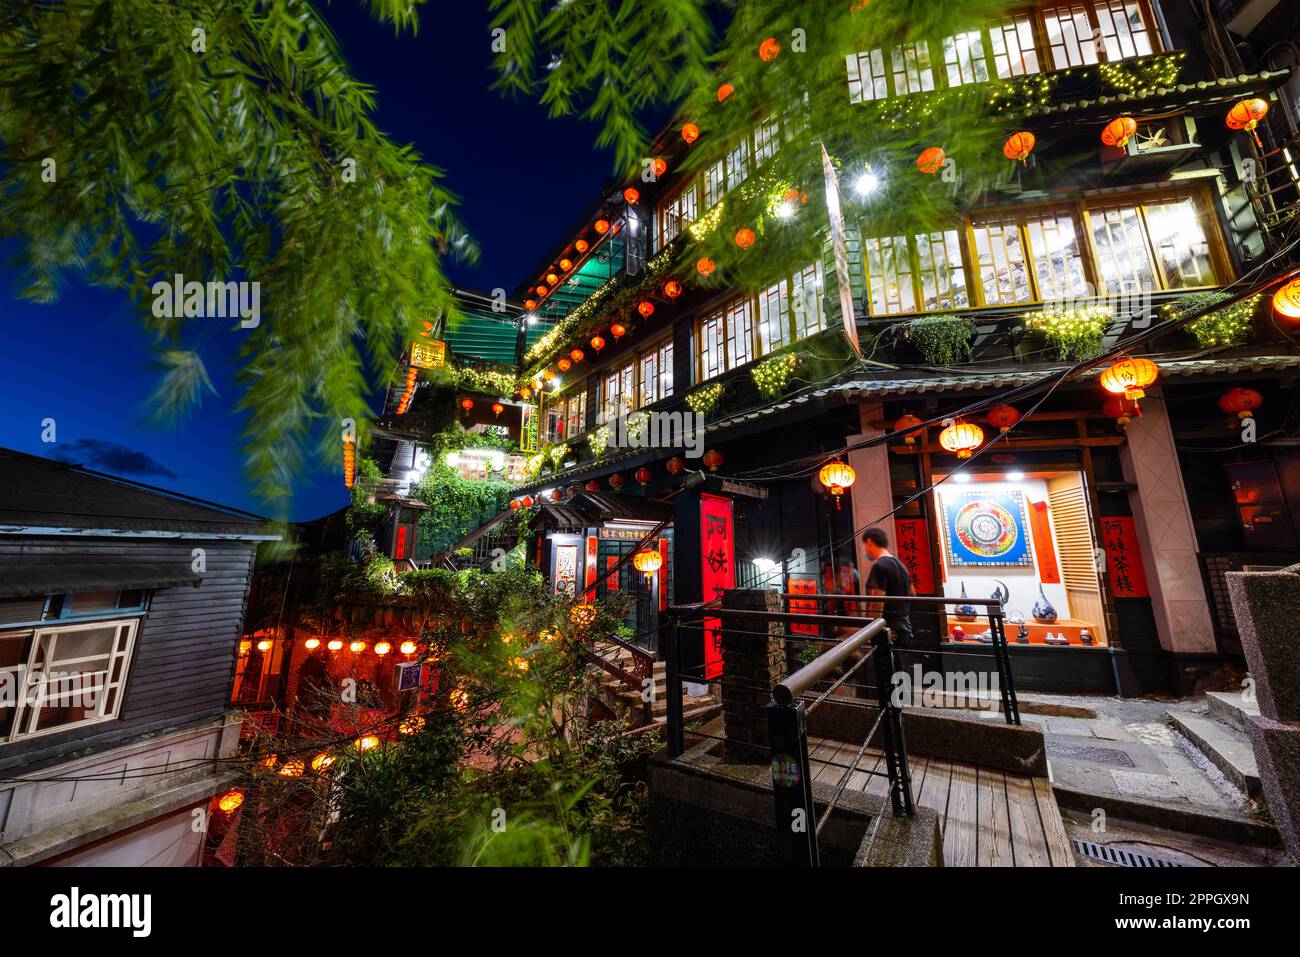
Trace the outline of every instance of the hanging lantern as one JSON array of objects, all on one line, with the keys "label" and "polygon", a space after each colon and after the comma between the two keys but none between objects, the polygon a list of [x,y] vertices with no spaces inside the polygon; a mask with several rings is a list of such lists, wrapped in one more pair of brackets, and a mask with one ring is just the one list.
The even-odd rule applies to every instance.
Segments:
[{"label": "hanging lantern", "polygon": [[556,273],[552,272],[547,274],[546,280],[552,287],[559,283],[559,277]]},{"label": "hanging lantern", "polygon": [[986,420],[989,425],[998,428],[1001,433],[1006,433],[1022,418],[1021,413],[1015,407],[1004,404],[1000,404],[989,411]]},{"label": "hanging lantern", "polygon": [[587,482],[584,487],[587,491],[600,491],[600,482],[594,479]]},{"label": "hanging lantern", "polygon": [[693,123],[686,123],[681,130],[681,137],[689,144],[693,144],[698,138],[700,134],[699,127]]},{"label": "hanging lantern", "polygon": [[657,157],[653,159],[652,166],[654,174],[656,178],[662,176],[667,172],[668,166],[667,162],[662,158]]},{"label": "hanging lantern", "polygon": [[528,299],[524,301],[524,306],[527,311],[533,311],[537,306],[537,301],[533,299]]},{"label": "hanging lantern", "polygon": [[620,491],[625,485],[625,480],[622,475],[618,473],[615,473],[608,478],[609,486],[616,491]]},{"label": "hanging lantern", "polygon": [[662,555],[656,550],[639,551],[633,558],[634,567],[645,575],[647,581],[652,578],[654,574],[662,566]]},{"label": "hanging lantern", "polygon": [[1126,398],[1122,395],[1113,395],[1106,399],[1102,406],[1103,414],[1116,420],[1117,428],[1121,431],[1125,430],[1132,418],[1141,416],[1141,410],[1137,402]]},{"label": "hanging lantern", "polygon": [[1289,320],[1295,321],[1300,319],[1300,277],[1290,281],[1277,290],[1272,301],[1273,308],[1278,314]]},{"label": "hanging lantern", "polygon": [[380,741],[378,737],[374,735],[366,735],[355,740],[354,745],[360,750],[365,751],[373,749],[380,745]]},{"label": "hanging lantern", "polygon": [[715,472],[724,462],[724,458],[721,453],[714,449],[706,452],[703,458],[703,463],[711,472]]},{"label": "hanging lantern", "polygon": [[702,276],[709,276],[714,272],[715,264],[713,260],[707,257],[701,257],[696,264],[696,270]]},{"label": "hanging lantern", "polygon": [[327,643],[327,649],[331,652],[339,652],[343,647],[343,643],[341,639],[333,639]]},{"label": "hanging lantern", "polygon": [[778,56],[781,51],[781,47],[778,41],[774,37],[769,37],[761,43],[758,50],[758,54],[761,60],[765,62],[771,62]]},{"label": "hanging lantern", "polygon": [[1155,363],[1145,358],[1123,358],[1110,365],[1100,376],[1101,386],[1113,394],[1122,394],[1130,400],[1136,400],[1145,396],[1145,389],[1157,380],[1159,372]]},{"label": "hanging lantern", "polygon": [[238,650],[239,656],[247,656],[251,651],[252,645],[251,641],[243,640],[239,643]]},{"label": "hanging lantern", "polygon": [[1124,148],[1132,136],[1136,133],[1138,126],[1136,120],[1129,116],[1121,116],[1109,123],[1104,129],[1101,135],[1101,139],[1104,144],[1111,147]]},{"label": "hanging lantern", "polygon": [[231,813],[241,807],[244,802],[244,795],[242,791],[236,790],[231,790],[222,795],[218,800],[218,809],[224,813]]},{"label": "hanging lantern", "polygon": [[735,92],[735,87],[730,83],[725,82],[718,87],[716,96],[719,103],[723,102]]},{"label": "hanging lantern", "polygon": [[527,387],[522,387],[519,392],[520,397],[525,400],[530,399],[532,394],[532,390]]},{"label": "hanging lantern", "polygon": [[669,459],[666,464],[666,468],[670,475],[677,475],[685,466],[685,460],[677,455]]},{"label": "hanging lantern", "polygon": [[821,468],[818,478],[834,497],[837,509],[841,508],[841,497],[846,489],[854,484],[856,475],[851,466],[837,459]]},{"label": "hanging lantern", "polygon": [[605,347],[606,341],[601,336],[597,335],[590,340],[590,343],[593,349],[599,352]]},{"label": "hanging lantern", "polygon": [[650,482],[653,476],[649,468],[641,467],[636,470],[634,476],[638,483],[644,487]]},{"label": "hanging lantern", "polygon": [[626,326],[620,323],[612,323],[610,329],[611,334],[617,339],[622,337],[627,331]]},{"label": "hanging lantern", "polygon": [[353,487],[355,479],[356,455],[355,437],[348,435],[343,438],[343,467],[345,487],[349,489]]},{"label": "hanging lantern", "polygon": [[561,501],[564,496],[564,492],[561,488],[557,488],[551,491],[551,496],[552,501],[557,502]]},{"label": "hanging lantern", "polygon": [[959,459],[966,459],[971,457],[973,451],[979,447],[984,438],[983,430],[977,425],[958,421],[944,429],[940,435],[940,444],[945,450],[955,453]]},{"label": "hanging lantern", "polygon": [[663,291],[665,296],[670,299],[678,298],[683,293],[683,287],[681,283],[674,279],[670,279],[663,284]]},{"label": "hanging lantern", "polygon": [[526,496],[521,500],[521,504],[523,508],[530,508],[534,503],[534,499],[530,496]]},{"label": "hanging lantern", "polygon": [[323,752],[313,758],[310,764],[312,770],[320,773],[330,768],[335,761],[335,758],[327,753]]},{"label": "hanging lantern", "polygon": [[1005,141],[1003,150],[1006,157],[1014,161],[1026,162],[1036,143],[1036,138],[1033,133],[1026,131],[1019,131],[1014,133]]},{"label": "hanging lantern", "polygon": [[1226,120],[1227,126],[1234,130],[1250,132],[1261,149],[1263,145],[1259,138],[1256,128],[1259,122],[1263,120],[1269,110],[1269,103],[1265,100],[1258,97],[1241,101],[1234,105],[1227,115]]},{"label": "hanging lantern", "polygon": [[366,643],[361,640],[353,640],[349,646],[349,650],[356,655],[362,652],[366,649]]},{"label": "hanging lantern", "polygon": [[897,432],[905,432],[903,438],[905,443],[911,445],[916,443],[916,437],[923,431],[917,427],[923,425],[923,420],[910,413],[906,413],[894,423],[893,429]]},{"label": "hanging lantern", "polygon": [[374,649],[375,654],[381,657],[386,656],[391,652],[392,646],[390,642],[386,641],[380,641],[375,644]]},{"label": "hanging lantern", "polygon": [[572,268],[572,261],[566,258],[562,258],[559,262],[560,269],[566,272]]},{"label": "hanging lantern", "polygon": [[579,628],[585,628],[591,625],[594,621],[597,615],[597,610],[594,605],[585,603],[573,606],[570,610],[569,614],[569,618],[572,623]]},{"label": "hanging lantern", "polygon": [[570,357],[573,363],[580,363],[585,358],[585,354],[580,348],[575,348],[570,353]]},{"label": "hanging lantern", "polygon": [[735,242],[737,246],[743,249],[747,249],[753,246],[756,237],[754,231],[748,228],[741,228],[735,235]]},{"label": "hanging lantern", "polygon": [[548,293],[548,289],[545,285],[540,285],[536,287],[536,291],[539,296],[545,297]]},{"label": "hanging lantern", "polygon": [[320,639],[316,637],[312,637],[305,641],[305,647],[309,650],[314,650],[318,648],[321,643]]},{"label": "hanging lantern", "polygon": [[627,187],[623,192],[623,196],[626,202],[626,203],[634,205],[639,201],[640,195],[638,190],[633,187]]},{"label": "hanging lantern", "polygon": [[509,508],[512,510],[518,510],[522,505],[522,501],[516,498],[509,501]]},{"label": "hanging lantern", "polygon": [[567,357],[561,357],[557,362],[557,366],[561,372],[566,372],[572,367],[572,363]]},{"label": "hanging lantern", "polygon": [[580,239],[575,242],[575,250],[580,254],[585,253],[589,247],[588,242],[582,239]]},{"label": "hanging lantern", "polygon": [[300,759],[293,759],[288,761],[282,766],[278,772],[280,776],[291,777],[299,777],[305,772],[305,763]]},{"label": "hanging lantern", "polygon": [[542,376],[544,380],[548,382],[554,380],[556,377],[556,372],[549,368],[543,372]]},{"label": "hanging lantern", "polygon": [[610,230],[610,223],[604,219],[598,219],[594,224],[593,228],[598,235],[603,235]]},{"label": "hanging lantern", "polygon": [[273,643],[269,640],[264,639],[259,641],[256,646],[258,651],[264,653],[270,651]]},{"label": "hanging lantern", "polygon": [[655,309],[654,303],[648,300],[642,300],[637,307],[637,312],[644,318],[648,318],[654,313]]},{"label": "hanging lantern", "polygon": [[933,175],[942,167],[946,157],[944,150],[938,146],[925,149],[918,157],[916,161],[917,168],[923,173]]},{"label": "hanging lantern", "polygon": [[[1219,399],[1219,406],[1224,413],[1235,414],[1238,420],[1245,421],[1253,418],[1253,411],[1262,405],[1263,397],[1261,393],[1252,389],[1238,387],[1228,391]],[[1233,427],[1237,424],[1229,420],[1228,427]]]},{"label": "hanging lantern", "polygon": [[497,402],[492,404],[492,410],[495,415],[499,417],[504,410],[504,406],[501,402]]},{"label": "hanging lantern", "polygon": [[413,655],[417,649],[417,645],[415,641],[411,640],[405,640],[400,646],[399,650],[404,655]]}]

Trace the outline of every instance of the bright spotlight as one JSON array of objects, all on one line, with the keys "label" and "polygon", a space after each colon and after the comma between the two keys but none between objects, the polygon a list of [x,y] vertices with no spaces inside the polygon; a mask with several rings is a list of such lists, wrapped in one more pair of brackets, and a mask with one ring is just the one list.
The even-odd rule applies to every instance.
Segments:
[{"label": "bright spotlight", "polygon": [[867,196],[874,193],[879,186],[879,179],[875,173],[868,169],[859,176],[854,183],[853,188],[856,194],[860,196]]}]

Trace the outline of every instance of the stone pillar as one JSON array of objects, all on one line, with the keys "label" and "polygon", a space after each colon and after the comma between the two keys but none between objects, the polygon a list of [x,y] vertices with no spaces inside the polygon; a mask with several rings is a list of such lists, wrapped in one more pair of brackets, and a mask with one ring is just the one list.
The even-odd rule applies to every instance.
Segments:
[{"label": "stone pillar", "polygon": [[[874,446],[850,450],[845,457],[857,476],[851,491],[853,523],[855,531],[864,529],[872,523],[884,528],[890,538],[891,550],[895,547],[894,522],[891,512],[894,506],[890,477],[887,445],[882,443]],[[851,446],[859,442],[876,438],[884,433],[884,412],[881,403],[864,402],[859,405],[861,425],[860,434],[847,436],[847,444]],[[857,561],[860,582],[865,583],[872,563],[865,553],[859,535],[855,535],[854,549]]]},{"label": "stone pillar", "polygon": [[766,622],[750,618],[727,618],[725,609],[737,609],[779,612],[783,610],[779,591],[773,589],[737,589],[724,593],[722,605],[721,651],[723,662],[722,698],[723,715],[728,755],[746,762],[767,763],[769,743],[765,708],[771,699],[771,689],[786,677],[786,654],[783,637],[786,628],[782,622]]},{"label": "stone pillar", "polygon": [[1198,545],[1165,403],[1157,391],[1141,399],[1142,415],[1130,422],[1121,455],[1125,479],[1139,486],[1132,502],[1135,524],[1143,555],[1162,649],[1179,653],[1212,653],[1218,650],[1198,561]]},{"label": "stone pillar", "polygon": [[1295,652],[1300,645],[1300,563],[1277,572],[1229,572],[1226,579],[1240,638],[1248,664],[1261,715],[1249,717],[1249,731],[1267,805],[1293,861],[1300,862],[1300,659]]}]

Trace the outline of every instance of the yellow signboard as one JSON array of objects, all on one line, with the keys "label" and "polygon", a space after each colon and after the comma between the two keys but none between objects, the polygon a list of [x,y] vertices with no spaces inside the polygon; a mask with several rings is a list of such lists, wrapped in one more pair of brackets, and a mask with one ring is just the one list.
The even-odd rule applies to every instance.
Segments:
[{"label": "yellow signboard", "polygon": [[443,368],[447,362],[447,346],[446,341],[431,339],[413,341],[410,352],[410,361],[411,365],[418,368],[435,370]]}]

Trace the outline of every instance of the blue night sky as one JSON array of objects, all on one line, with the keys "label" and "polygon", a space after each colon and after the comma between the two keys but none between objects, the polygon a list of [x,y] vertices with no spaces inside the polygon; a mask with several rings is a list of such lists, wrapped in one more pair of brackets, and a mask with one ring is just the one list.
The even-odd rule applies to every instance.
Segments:
[{"label": "blue night sky", "polygon": [[[447,266],[453,282],[480,289],[515,288],[596,194],[611,171],[611,155],[594,150],[595,126],[577,120],[551,121],[534,101],[507,101],[489,89],[490,41],[486,3],[426,4],[419,34],[397,37],[390,28],[369,19],[358,0],[337,0],[323,7],[358,78],[377,87],[378,122],[396,142],[412,142],[428,162],[445,170],[447,185],[462,197],[461,215],[483,250],[477,267]],[[200,347],[219,395],[206,397],[202,409],[176,432],[161,432],[144,423],[143,405],[156,382],[147,341],[123,295],[87,287],[71,275],[54,305],[34,305],[16,300],[13,275],[0,267],[0,315],[6,335],[0,357],[0,446],[52,457],[256,512],[268,509],[251,495],[243,474],[232,360],[238,339],[216,334]],[[301,476],[290,517],[307,520],[340,507],[348,501],[335,463],[322,463],[321,471]],[[42,419],[57,422],[57,444],[42,443]]]}]

